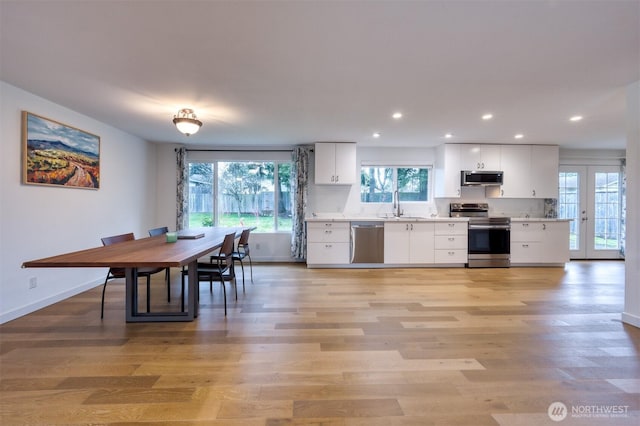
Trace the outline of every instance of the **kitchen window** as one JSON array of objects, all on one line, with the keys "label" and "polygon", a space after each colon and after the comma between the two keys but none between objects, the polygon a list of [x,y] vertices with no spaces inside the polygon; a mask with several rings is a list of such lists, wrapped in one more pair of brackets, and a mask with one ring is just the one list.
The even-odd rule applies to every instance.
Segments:
[{"label": "kitchen window", "polygon": [[291,161],[215,161],[213,162],[189,162],[189,227],[218,226],[255,226],[257,232],[291,231],[292,226],[291,211],[291,187],[290,183]]},{"label": "kitchen window", "polygon": [[362,203],[393,203],[393,192],[397,189],[400,202],[427,202],[431,201],[431,195],[429,191],[431,168],[424,166],[409,167],[368,165],[362,165],[361,172],[360,198]]}]

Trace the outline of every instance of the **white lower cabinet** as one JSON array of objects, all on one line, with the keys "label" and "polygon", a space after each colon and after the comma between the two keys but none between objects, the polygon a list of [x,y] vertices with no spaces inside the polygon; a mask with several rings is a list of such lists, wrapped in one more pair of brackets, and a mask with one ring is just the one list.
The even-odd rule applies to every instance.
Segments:
[{"label": "white lower cabinet", "polygon": [[407,222],[399,221],[397,222],[386,222],[384,232],[384,264],[432,264],[434,261],[434,222]]},{"label": "white lower cabinet", "polygon": [[350,222],[307,222],[307,265],[342,265],[350,263]]},{"label": "white lower cabinet", "polygon": [[511,225],[511,264],[552,264],[565,263],[569,261],[569,221],[560,221],[550,220],[548,221],[513,221]]},{"label": "white lower cabinet", "polygon": [[460,263],[467,263],[468,259],[468,226],[467,222],[439,222],[435,223],[434,252],[434,262],[437,264]]}]

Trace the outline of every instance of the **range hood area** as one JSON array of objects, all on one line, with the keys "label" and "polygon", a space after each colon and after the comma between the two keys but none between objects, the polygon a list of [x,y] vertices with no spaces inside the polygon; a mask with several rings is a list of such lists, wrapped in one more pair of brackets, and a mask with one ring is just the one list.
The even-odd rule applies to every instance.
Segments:
[{"label": "range hood area", "polygon": [[498,186],[503,184],[503,171],[479,171],[461,170],[461,186]]}]

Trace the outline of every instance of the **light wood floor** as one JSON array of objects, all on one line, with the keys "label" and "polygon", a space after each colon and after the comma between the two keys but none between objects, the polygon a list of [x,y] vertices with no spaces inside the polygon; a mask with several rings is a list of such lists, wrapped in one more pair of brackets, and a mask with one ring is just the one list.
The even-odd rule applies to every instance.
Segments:
[{"label": "light wood floor", "polygon": [[[201,315],[192,323],[126,324],[124,320],[124,284],[115,280],[108,286],[104,321],[100,319],[100,287],[1,326],[0,424],[64,425],[155,423],[229,425],[541,425],[545,424],[640,425],[640,330],[622,324],[624,266],[623,262],[573,262],[562,268],[330,270],[308,270],[302,265],[254,265],[254,284],[247,282],[246,294],[230,300],[228,316],[224,318],[219,282],[210,295],[207,283],[201,283]],[[587,417],[584,407],[628,406],[623,417]],[[552,422],[546,411],[555,401],[565,403],[570,415],[562,422]],[[152,300],[162,303],[164,289],[161,273],[154,277]],[[572,416],[571,409],[581,410],[582,418]]]}]

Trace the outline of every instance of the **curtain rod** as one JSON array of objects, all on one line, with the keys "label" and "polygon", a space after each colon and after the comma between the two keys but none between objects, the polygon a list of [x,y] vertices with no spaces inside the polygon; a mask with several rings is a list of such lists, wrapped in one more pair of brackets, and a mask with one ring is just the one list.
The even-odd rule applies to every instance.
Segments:
[{"label": "curtain rod", "polygon": [[[293,149],[186,149],[187,152],[250,152],[248,153],[255,152],[293,152]],[[177,152],[177,148],[173,150]]]}]

